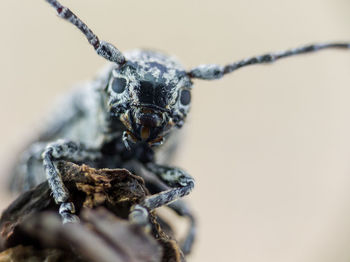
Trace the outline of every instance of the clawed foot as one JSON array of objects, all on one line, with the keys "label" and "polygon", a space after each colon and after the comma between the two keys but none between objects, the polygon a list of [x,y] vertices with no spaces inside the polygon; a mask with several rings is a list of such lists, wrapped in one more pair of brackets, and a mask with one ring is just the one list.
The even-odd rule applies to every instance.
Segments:
[{"label": "clawed foot", "polygon": [[181,186],[187,186],[191,184],[192,184],[193,187],[195,182],[193,178],[186,173],[184,173],[180,175],[178,179],[178,184]]},{"label": "clawed foot", "polygon": [[149,225],[149,215],[148,210],[140,205],[136,204],[138,205],[134,205],[131,209],[131,211],[129,215],[129,219],[131,223],[136,224],[143,227],[148,227]]},{"label": "clawed foot", "polygon": [[60,203],[59,214],[61,215],[63,224],[68,223],[75,223],[80,221],[79,217],[73,213],[75,213],[75,208],[73,203],[71,202]]}]

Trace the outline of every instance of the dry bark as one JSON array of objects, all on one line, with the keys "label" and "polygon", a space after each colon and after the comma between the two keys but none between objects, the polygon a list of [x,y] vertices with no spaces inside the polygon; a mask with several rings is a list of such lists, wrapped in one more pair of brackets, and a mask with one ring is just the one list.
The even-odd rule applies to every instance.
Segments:
[{"label": "dry bark", "polygon": [[147,196],[148,192],[141,178],[124,169],[106,169],[96,170],[85,165],[79,166],[69,162],[62,161],[58,165],[65,184],[71,195],[71,199],[76,207],[76,212],[80,219],[81,223],[67,224],[63,225],[58,214],[58,206],[50,195],[50,190],[46,182],[39,185],[35,188],[20,195],[3,213],[0,221],[2,254],[0,252],[0,262],[11,261],[96,261],[107,262],[112,261],[123,262],[146,261],[184,261],[183,255],[172,235],[170,228],[153,212],[150,213],[150,225],[148,229],[130,223],[127,219],[132,205],[139,203]]}]

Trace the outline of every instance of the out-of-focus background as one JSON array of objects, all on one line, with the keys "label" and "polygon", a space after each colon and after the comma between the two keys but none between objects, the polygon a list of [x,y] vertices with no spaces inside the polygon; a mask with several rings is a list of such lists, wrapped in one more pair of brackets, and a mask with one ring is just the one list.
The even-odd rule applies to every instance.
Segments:
[{"label": "out-of-focus background", "polygon": [[[198,240],[189,261],[302,262],[342,262],[350,259],[350,51],[325,51],[314,54],[287,59],[270,66],[258,66],[242,69],[216,82],[195,81],[192,109],[187,125],[187,135],[184,139],[176,163],[194,176],[197,182],[194,192],[187,198],[196,212],[199,222]],[[231,0],[166,1],[158,0],[136,1],[79,0],[71,1],[66,0],[62,2],[73,10],[104,40],[112,42],[121,50],[145,47],[163,50],[178,57],[188,69],[201,63],[225,63],[269,51],[276,51],[317,41],[350,40],[350,2],[346,0],[295,0],[291,1],[269,0],[261,1]],[[5,0],[1,3],[0,30],[1,34],[0,53],[1,92],[0,99],[0,167],[6,170],[11,160],[37,127],[56,96],[69,90],[71,85],[78,81],[91,79],[106,62],[97,56],[79,31],[71,25],[56,17],[54,10],[42,0],[28,1]],[[2,170],[1,210],[11,201],[5,190],[6,172]]]}]

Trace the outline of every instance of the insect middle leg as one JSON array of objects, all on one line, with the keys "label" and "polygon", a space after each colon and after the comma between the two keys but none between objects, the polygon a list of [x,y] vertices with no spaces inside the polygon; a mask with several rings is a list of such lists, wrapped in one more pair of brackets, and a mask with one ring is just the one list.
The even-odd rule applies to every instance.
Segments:
[{"label": "insect middle leg", "polygon": [[63,223],[78,221],[78,217],[74,215],[75,211],[74,204],[71,202],[69,202],[69,193],[63,183],[61,175],[58,171],[55,163],[59,160],[68,160],[74,162],[83,162],[91,160],[95,160],[100,157],[100,153],[94,150],[87,149],[83,144],[79,144],[72,141],[62,140],[57,141],[48,145],[42,155],[44,168],[48,182],[53,194],[56,203],[60,204],[59,212],[63,219]]},{"label": "insect middle leg", "polygon": [[10,190],[14,192],[24,192],[37,185],[41,182],[45,180],[44,172],[42,170],[42,160],[41,155],[47,146],[47,142],[34,142],[28,149],[22,153],[18,163],[14,168],[10,183]]},{"label": "insect middle leg", "polygon": [[184,239],[181,244],[181,248],[183,252],[185,255],[190,253],[196,236],[196,231],[197,227],[196,226],[196,222],[195,218],[190,210],[187,206],[186,203],[180,200],[176,200],[178,201],[173,202],[168,205],[168,207],[175,211],[179,216],[185,217],[189,218],[190,222],[190,226],[188,230]]}]

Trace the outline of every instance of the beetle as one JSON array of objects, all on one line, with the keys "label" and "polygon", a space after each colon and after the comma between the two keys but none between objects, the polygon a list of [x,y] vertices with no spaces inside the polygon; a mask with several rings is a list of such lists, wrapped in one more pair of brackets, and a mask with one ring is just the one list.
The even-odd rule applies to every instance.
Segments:
[{"label": "beetle", "polygon": [[56,10],[59,16],[73,24],[82,31],[98,54],[112,63],[100,75],[96,80],[68,95],[51,116],[52,122],[46,124],[47,129],[42,132],[39,137],[23,154],[21,161],[17,166],[13,181],[13,188],[20,187],[24,190],[34,186],[40,181],[47,178],[56,202],[60,204],[60,213],[64,222],[71,222],[76,220],[73,203],[69,202],[69,194],[62,183],[60,175],[54,165],[57,160],[65,159],[80,163],[85,163],[95,167],[125,167],[141,175],[140,169],[155,175],[169,186],[167,190],[154,180],[147,181],[149,186],[157,194],[150,200],[135,208],[133,219],[137,220],[137,214],[146,214],[145,210],[151,210],[167,204],[179,214],[191,218],[192,225],[183,249],[187,253],[192,245],[195,229],[193,216],[182,201],[172,202],[190,193],[194,186],[194,179],[182,169],[157,164],[156,159],[158,154],[165,154],[164,150],[172,147],[173,140],[176,136],[176,129],[182,127],[190,109],[193,79],[214,80],[248,65],[271,63],[281,58],[332,48],[348,49],[350,45],[346,43],[337,43],[315,44],[276,53],[270,53],[242,60],[225,66],[215,65],[202,65],[187,71],[173,58],[162,53],[148,50],[137,50],[124,54],[111,44],[100,40],[75,14],[55,0],[47,0]]}]

